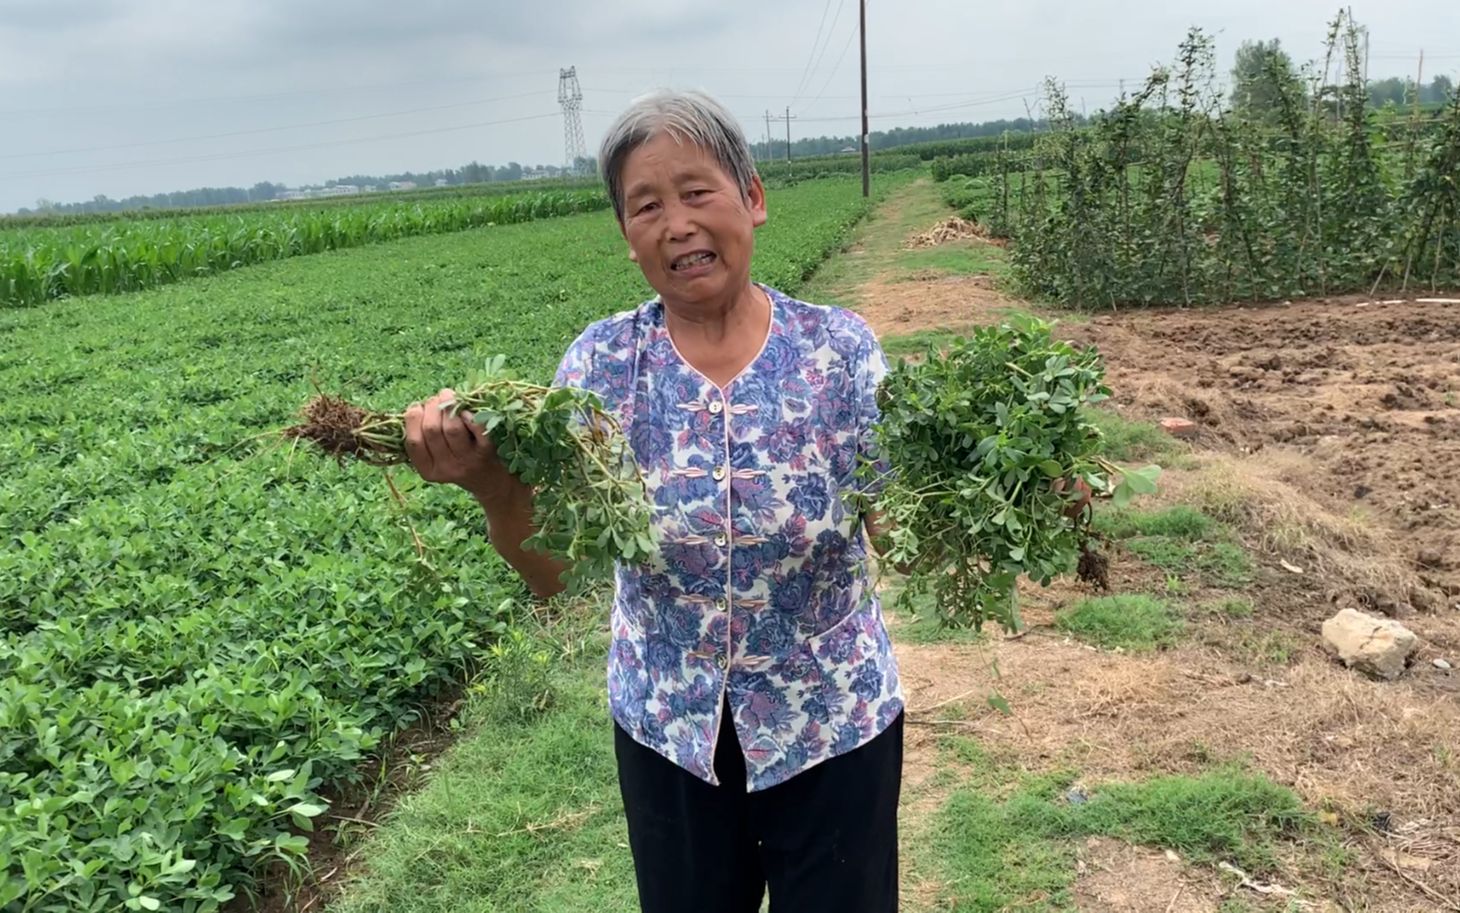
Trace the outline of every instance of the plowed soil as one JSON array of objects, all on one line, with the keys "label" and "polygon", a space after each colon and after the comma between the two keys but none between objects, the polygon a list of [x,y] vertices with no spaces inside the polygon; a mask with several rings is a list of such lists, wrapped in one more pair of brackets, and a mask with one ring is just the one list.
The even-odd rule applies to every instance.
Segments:
[{"label": "plowed soil", "polygon": [[1075,340],[1095,343],[1106,356],[1116,401],[1147,417],[1174,415],[1198,422],[1200,444],[1246,452],[1277,446],[1303,454],[1316,470],[1303,486],[1327,504],[1361,506],[1391,526],[1403,544],[1404,558],[1431,588],[1460,603],[1460,490],[1454,475],[1460,464],[1460,304],[1378,303],[1359,298],[1211,310],[1163,310],[1100,317],[1068,331]]}]

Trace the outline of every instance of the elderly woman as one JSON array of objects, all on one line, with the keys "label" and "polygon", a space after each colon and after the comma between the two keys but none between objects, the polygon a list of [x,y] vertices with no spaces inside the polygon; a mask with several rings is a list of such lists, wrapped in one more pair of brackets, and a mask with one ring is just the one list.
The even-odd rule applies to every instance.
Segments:
[{"label": "elderly woman", "polygon": [[[878,599],[869,580],[866,519],[847,505],[877,414],[875,391],[887,367],[876,337],[855,313],[801,302],[750,279],[755,229],[767,221],[766,195],[742,131],[725,108],[701,94],[661,92],[636,101],[611,127],[600,153],[601,168],[629,253],[657,295],[651,301],[589,326],[565,353],[555,383],[594,390],[621,421],[657,506],[658,555],[642,566],[619,566],[612,612],[608,683],[619,775],[642,910],[648,913],[754,913],[767,889],[776,912],[886,913],[897,909],[897,813],[902,759],[902,691]],[[557,592],[561,563],[520,546],[531,533],[533,491],[508,473],[476,426],[441,410],[453,395],[445,390],[407,415],[407,451],[424,479],[461,485],[482,504],[494,545],[540,597]]]}]

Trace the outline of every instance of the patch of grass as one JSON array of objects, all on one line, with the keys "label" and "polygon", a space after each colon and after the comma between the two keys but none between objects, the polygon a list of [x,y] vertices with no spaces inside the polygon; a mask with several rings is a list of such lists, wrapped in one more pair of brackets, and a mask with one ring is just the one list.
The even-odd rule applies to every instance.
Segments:
[{"label": "patch of grass", "polygon": [[1075,841],[1096,835],[1178,851],[1188,859],[1208,863],[1226,859],[1254,872],[1271,872],[1276,866],[1276,842],[1299,835],[1312,821],[1295,794],[1261,775],[1234,768],[1223,768],[1198,776],[1168,776],[1137,783],[1111,783],[1091,789],[1087,801],[1074,805],[1064,799],[1069,775],[1050,774],[1028,780],[1002,802],[975,787],[965,787],[954,793],[931,821],[926,838],[914,842],[946,884],[937,909],[968,911],[1037,910],[1073,910]]},{"label": "patch of grass", "polygon": [[[973,326],[960,327],[941,327],[924,329],[905,334],[887,336],[880,341],[884,351],[890,359],[925,356],[930,348],[944,349],[956,339],[968,336]],[[1008,307],[992,311],[1000,321],[1031,318],[1031,313],[1015,307]]]},{"label": "patch of grass", "polygon": [[1000,281],[1009,275],[1008,257],[1004,249],[992,244],[978,241],[952,241],[937,247],[905,251],[898,259],[898,264],[905,272],[902,278],[911,279],[920,274],[936,273],[942,275],[989,275]]},{"label": "patch of grass", "polygon": [[1205,544],[1197,555],[1196,566],[1207,580],[1218,587],[1236,589],[1249,585],[1254,580],[1254,567],[1247,551],[1235,542],[1227,540]]},{"label": "patch of grass", "polygon": [[[1073,909],[1071,891],[1075,869],[1075,851],[1069,842],[1050,840],[1042,827],[1031,830],[1024,826],[1025,815],[1009,808],[1016,798],[1002,804],[976,791],[965,789],[954,793],[937,814],[928,840],[953,902],[939,908],[961,911],[1000,911],[1013,910],[1044,911]],[[1027,798],[1040,807],[1050,807],[1048,802]]]},{"label": "patch of grass", "polygon": [[1121,594],[1084,600],[1056,615],[1056,626],[1084,641],[1106,648],[1118,647],[1139,652],[1155,650],[1175,643],[1185,625],[1172,605],[1148,596],[1135,594]]},{"label": "patch of grass", "polygon": [[1118,539],[1126,539],[1134,537],[1159,537],[1192,541],[1197,541],[1213,537],[1219,530],[1218,523],[1198,509],[1185,505],[1178,505],[1161,511],[1148,511],[1114,508],[1101,511],[1095,518],[1095,530]]},{"label": "patch of grass", "polygon": [[1238,657],[1261,666],[1288,666],[1295,660],[1302,647],[1293,635],[1281,630],[1252,630],[1246,632],[1237,640],[1224,640],[1222,646],[1232,650]]},{"label": "patch of grass", "polygon": [[1229,529],[1203,512],[1187,505],[1179,505],[1157,511],[1113,508],[1098,510],[1093,525],[1095,530],[1120,541],[1127,550],[1170,575],[1197,575],[1210,586],[1232,589],[1240,588],[1252,583],[1255,571],[1250,555],[1235,540]]},{"label": "patch of grass", "polygon": [[926,354],[930,347],[940,349],[946,347],[961,335],[967,332],[954,329],[932,329],[917,331],[909,334],[887,337],[881,341],[884,352],[890,360]]},{"label": "patch of grass", "polygon": [[1311,820],[1297,795],[1262,775],[1225,767],[1199,776],[1163,776],[1141,783],[1112,783],[1096,791],[1086,805],[1070,807],[1070,824],[1073,835],[1101,834],[1121,838],[1130,842],[1173,849],[1198,862],[1232,861],[1248,870],[1271,871],[1277,866],[1273,843],[1283,836],[1293,836]]},{"label": "patch of grass", "polygon": [[[366,868],[330,909],[332,913],[424,913],[445,910],[510,910],[599,911],[635,909],[636,889],[618,792],[611,731],[602,696],[603,645],[598,643],[567,661],[555,654],[544,678],[538,656],[557,652],[551,644],[524,642],[511,649],[501,676],[476,692],[466,714],[471,733],[439,760],[430,783],[419,793],[406,797],[393,815],[375,831],[362,851]],[[553,698],[547,706],[533,705],[545,693]]]},{"label": "patch of grass", "polygon": [[1255,613],[1255,603],[1248,597],[1231,597],[1217,603],[1214,607],[1218,613],[1228,618],[1235,619],[1250,619]]},{"label": "patch of grass", "polygon": [[[939,738],[938,745],[940,754],[947,760],[955,764],[967,766],[974,777],[997,766],[987,751],[977,739],[965,735],[948,734]],[[947,714],[947,718],[958,718],[953,714]]]},{"label": "patch of grass", "polygon": [[1185,447],[1154,424],[1128,419],[1109,408],[1090,408],[1087,416],[1100,430],[1105,440],[1105,455],[1114,462],[1123,463],[1142,461],[1169,462],[1185,451]]}]

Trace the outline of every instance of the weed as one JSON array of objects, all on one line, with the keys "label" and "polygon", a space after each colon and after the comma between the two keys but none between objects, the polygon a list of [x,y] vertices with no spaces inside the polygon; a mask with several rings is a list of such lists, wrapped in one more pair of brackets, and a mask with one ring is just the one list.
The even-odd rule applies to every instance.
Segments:
[{"label": "weed", "polygon": [[1063,798],[1071,777],[1065,772],[1027,779],[1002,802],[969,787],[955,793],[933,819],[926,844],[948,884],[946,900],[953,909],[983,911],[1016,909],[1055,910],[1070,908],[1074,871],[1074,840],[1099,835],[1178,851],[1198,863],[1230,860],[1252,872],[1271,871],[1276,865],[1275,842],[1304,832],[1311,820],[1296,795],[1263,776],[1235,768],[1221,768],[1199,776],[1168,776],[1137,783],[1112,783],[1090,789],[1086,801],[1074,805]]},{"label": "weed", "polygon": [[1191,541],[1198,541],[1214,537],[1220,531],[1217,522],[1199,510],[1187,505],[1178,505],[1167,509],[1153,512],[1127,509],[1113,509],[1101,512],[1096,519],[1096,529],[1115,538],[1148,537],[1154,536]]},{"label": "weed", "polygon": [[1247,619],[1253,617],[1255,610],[1254,602],[1250,598],[1244,597],[1230,597],[1216,604],[1215,609],[1226,617],[1233,619]]},{"label": "weed", "polygon": [[1136,651],[1149,651],[1174,644],[1183,628],[1183,621],[1169,604],[1144,595],[1122,594],[1085,600],[1058,614],[1056,621],[1057,627],[1095,645],[1108,648],[1118,647]]},{"label": "weed", "polygon": [[1183,446],[1176,442],[1171,436],[1152,424],[1126,418],[1110,408],[1096,408],[1090,410],[1089,417],[1101,432],[1105,442],[1105,452],[1108,458],[1116,462],[1167,461],[1183,451]]},{"label": "weed", "polygon": [[1209,585],[1225,588],[1239,588],[1251,583],[1255,573],[1250,556],[1235,540],[1228,529],[1205,513],[1188,505],[1179,505],[1152,512],[1115,508],[1097,513],[1094,525],[1096,530],[1122,542],[1125,548],[1149,564],[1175,576],[1197,575]]},{"label": "weed", "polygon": [[1292,663],[1301,647],[1292,635],[1280,630],[1263,630],[1247,632],[1231,646],[1239,657],[1263,666],[1286,666]]}]

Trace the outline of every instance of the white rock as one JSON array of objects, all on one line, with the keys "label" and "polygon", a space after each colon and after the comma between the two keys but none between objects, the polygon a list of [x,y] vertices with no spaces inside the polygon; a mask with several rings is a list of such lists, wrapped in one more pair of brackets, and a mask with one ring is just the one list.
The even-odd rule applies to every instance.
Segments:
[{"label": "white rock", "polygon": [[1379,678],[1392,680],[1402,674],[1419,643],[1416,635],[1399,623],[1389,619],[1380,618],[1352,609],[1344,609],[1323,624],[1322,633],[1325,647],[1347,665]]},{"label": "white rock", "polygon": [[1432,661],[1435,667],[1441,670],[1448,671],[1452,669],[1452,664],[1444,659],[1437,658]]}]

